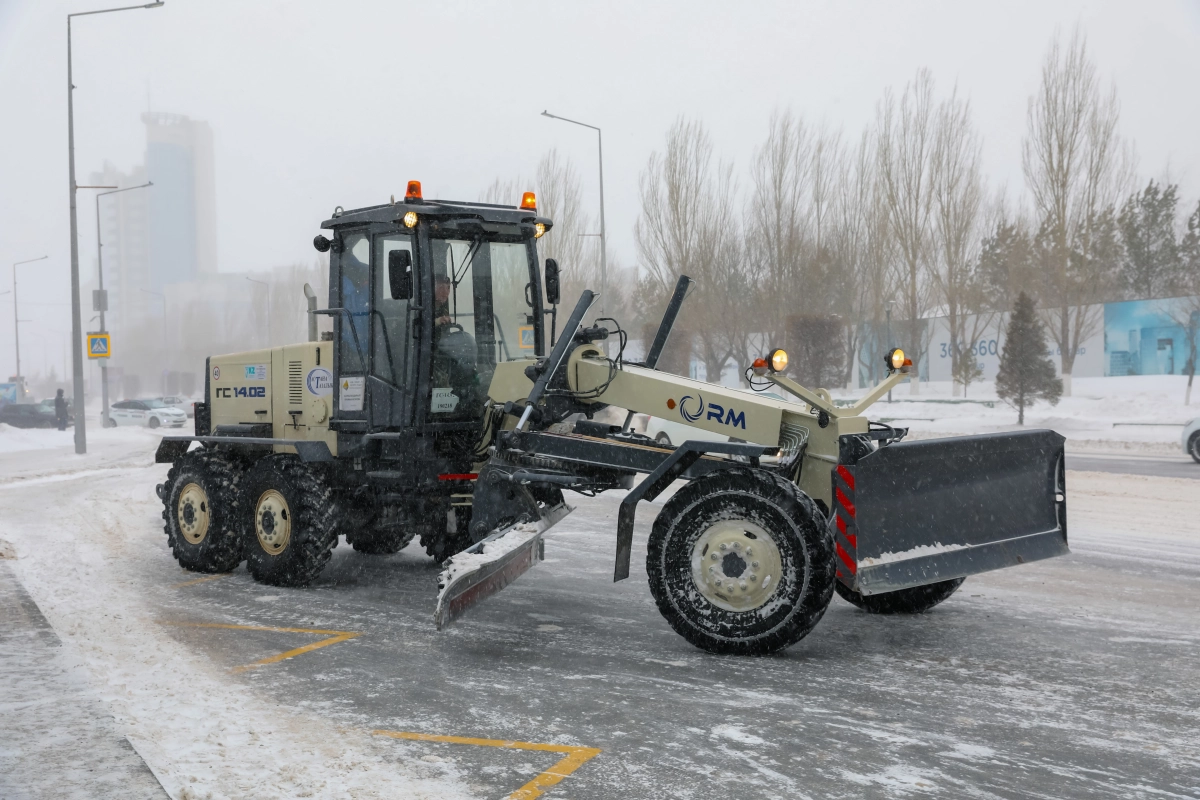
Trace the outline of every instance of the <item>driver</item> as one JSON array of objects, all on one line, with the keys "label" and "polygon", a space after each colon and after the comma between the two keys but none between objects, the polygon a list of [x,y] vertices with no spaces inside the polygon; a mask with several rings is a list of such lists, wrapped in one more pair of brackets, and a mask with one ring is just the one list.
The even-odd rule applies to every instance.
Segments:
[{"label": "driver", "polygon": [[451,291],[451,280],[446,274],[435,275],[435,301],[434,305],[435,327],[445,326],[453,321],[450,315],[449,299]]}]

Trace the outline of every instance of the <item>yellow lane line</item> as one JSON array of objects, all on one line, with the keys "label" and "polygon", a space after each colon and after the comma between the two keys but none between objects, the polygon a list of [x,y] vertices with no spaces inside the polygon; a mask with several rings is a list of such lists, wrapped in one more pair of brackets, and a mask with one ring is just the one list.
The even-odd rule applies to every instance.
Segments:
[{"label": "yellow lane line", "polygon": [[228,577],[227,573],[211,575],[175,584],[170,588],[181,588],[216,580],[221,578]]},{"label": "yellow lane line", "polygon": [[330,637],[275,655],[267,657],[246,665],[235,667],[231,671],[236,674],[258,667],[275,663],[318,649],[359,637],[361,633],[331,630],[285,627],[244,625],[212,623],[165,622],[163,624],[181,627],[212,628],[220,629],[324,635]]},{"label": "yellow lane line", "polygon": [[374,730],[373,734],[397,739],[471,745],[524,750],[564,753],[565,757],[508,796],[508,800],[532,800],[542,795],[544,790],[559,783],[588,761],[601,753],[599,748],[490,739],[439,735],[387,730]]}]

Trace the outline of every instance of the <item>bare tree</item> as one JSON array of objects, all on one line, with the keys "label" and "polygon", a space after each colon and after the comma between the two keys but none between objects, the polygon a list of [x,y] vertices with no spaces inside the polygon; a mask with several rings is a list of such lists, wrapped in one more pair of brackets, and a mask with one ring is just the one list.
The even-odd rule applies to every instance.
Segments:
[{"label": "bare tree", "polygon": [[[896,282],[901,291],[899,301],[903,332],[901,340],[914,361],[920,366],[928,350],[929,333],[925,318],[931,307],[930,282],[927,275],[930,261],[934,202],[932,172],[936,142],[935,127],[937,110],[934,103],[934,84],[930,72],[923,68],[906,88],[898,102],[890,89],[886,91],[877,111],[878,160],[880,175],[888,208],[891,231],[898,258]],[[912,394],[919,394],[919,378],[910,383]]]},{"label": "bare tree", "polygon": [[651,295],[643,300],[666,298],[680,273],[690,275],[697,283],[684,313],[684,327],[692,332],[709,380],[718,381],[726,363],[737,354],[752,321],[742,315],[743,304],[738,290],[744,287],[737,219],[728,213],[735,192],[731,165],[714,161],[711,141],[701,122],[680,118],[669,128],[665,152],[652,154],[639,178],[642,211],[635,225],[635,237],[645,277],[640,286]]},{"label": "bare tree", "polygon": [[985,288],[979,272],[980,223],[984,192],[981,164],[982,142],[972,123],[969,103],[958,99],[956,91],[938,107],[931,177],[934,206],[932,229],[933,250],[930,273],[937,297],[944,309],[950,340],[951,373],[956,396],[980,375],[974,350],[979,336],[991,321],[991,315],[981,313],[985,304]]},{"label": "bare tree", "polygon": [[1069,397],[1075,356],[1083,341],[1099,329],[1102,315],[1090,306],[1102,298],[1106,288],[1094,250],[1105,210],[1115,205],[1128,184],[1133,162],[1132,152],[1116,133],[1120,111],[1114,87],[1103,93],[1086,48],[1086,39],[1077,28],[1064,50],[1057,35],[1044,58],[1040,86],[1036,95],[1029,99],[1027,119],[1028,131],[1023,143],[1023,170],[1044,234],[1045,272],[1040,294],[1051,337],[1059,349],[1064,392]]}]

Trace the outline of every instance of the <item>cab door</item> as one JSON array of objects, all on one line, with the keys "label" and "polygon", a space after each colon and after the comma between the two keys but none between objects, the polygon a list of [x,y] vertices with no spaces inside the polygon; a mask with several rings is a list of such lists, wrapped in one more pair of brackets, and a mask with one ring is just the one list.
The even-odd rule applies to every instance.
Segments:
[{"label": "cab door", "polygon": [[[413,300],[406,296],[393,297],[392,286],[409,286],[409,295],[416,285],[415,274],[417,262],[413,238],[410,234],[393,231],[376,235],[373,240],[371,270],[370,360],[366,400],[370,427],[403,427],[409,425],[412,417],[413,394],[412,390]],[[393,262],[401,260],[391,255],[398,252],[407,252],[408,267],[396,266],[397,270],[403,269],[407,275],[392,276]]]}]

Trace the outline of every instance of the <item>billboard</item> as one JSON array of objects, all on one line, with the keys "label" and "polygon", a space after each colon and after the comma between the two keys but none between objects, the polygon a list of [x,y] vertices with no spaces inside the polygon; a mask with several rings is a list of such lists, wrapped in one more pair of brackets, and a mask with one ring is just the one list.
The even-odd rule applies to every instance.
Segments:
[{"label": "billboard", "polygon": [[1104,321],[1105,376],[1185,374],[1191,347],[1184,322],[1191,318],[1191,328],[1194,336],[1200,324],[1200,302],[1195,298],[1172,298],[1157,300],[1140,300],[1105,304]]}]

